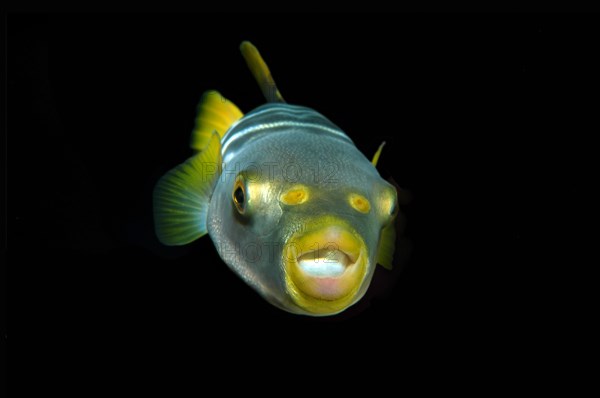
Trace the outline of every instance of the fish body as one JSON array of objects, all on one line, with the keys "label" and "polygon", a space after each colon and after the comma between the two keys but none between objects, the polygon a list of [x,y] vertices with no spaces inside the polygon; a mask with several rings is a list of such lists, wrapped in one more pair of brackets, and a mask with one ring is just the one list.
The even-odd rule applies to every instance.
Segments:
[{"label": "fish body", "polygon": [[[339,313],[358,301],[367,290],[377,263],[390,267],[394,244],[393,220],[396,213],[396,189],[380,177],[373,163],[367,159],[341,129],[324,116],[310,108],[286,103],[273,87],[261,88],[274,100],[244,115],[230,102],[215,92],[208,92],[201,102],[191,147],[199,151],[186,162],[167,173],[158,183],[154,195],[155,219],[158,238],[165,244],[187,244],[208,232],[222,260],[249,285],[273,305],[292,313],[320,316]],[[272,83],[268,69],[256,67],[257,73],[269,74],[264,80]]]}]

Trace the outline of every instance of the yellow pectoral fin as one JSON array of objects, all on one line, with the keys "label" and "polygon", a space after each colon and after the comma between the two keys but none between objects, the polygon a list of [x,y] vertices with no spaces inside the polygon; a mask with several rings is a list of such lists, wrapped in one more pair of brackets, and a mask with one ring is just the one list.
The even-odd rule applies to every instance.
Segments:
[{"label": "yellow pectoral fin", "polygon": [[185,162],[166,173],[157,183],[154,190],[153,201],[155,228],[159,240],[166,245],[182,245],[192,242],[207,233],[207,215],[210,197],[215,182],[221,171],[221,147],[219,134],[214,132],[204,150],[190,158]]},{"label": "yellow pectoral fin", "polygon": [[202,97],[198,105],[197,115],[194,129],[192,133],[190,147],[201,152],[210,140],[213,132],[217,132],[220,138],[222,138],[231,125],[243,117],[243,113],[238,109],[236,105],[224,98],[221,94],[216,91],[206,91]]},{"label": "yellow pectoral fin", "polygon": [[395,223],[393,219],[382,231],[378,247],[377,257],[376,262],[381,265],[386,269],[391,270],[392,268],[393,257],[395,249],[396,234],[395,229]]}]

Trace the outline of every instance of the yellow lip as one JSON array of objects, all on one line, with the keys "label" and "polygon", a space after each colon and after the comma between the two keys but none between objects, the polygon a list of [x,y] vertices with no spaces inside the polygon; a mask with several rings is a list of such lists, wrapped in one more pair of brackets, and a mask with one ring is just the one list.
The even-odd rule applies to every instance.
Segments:
[{"label": "yellow lip", "polygon": [[354,230],[339,220],[328,218],[312,225],[307,232],[295,233],[286,243],[283,251],[287,290],[296,304],[307,311],[316,314],[333,314],[341,311],[352,304],[366,276],[368,261],[368,254],[364,242]]}]

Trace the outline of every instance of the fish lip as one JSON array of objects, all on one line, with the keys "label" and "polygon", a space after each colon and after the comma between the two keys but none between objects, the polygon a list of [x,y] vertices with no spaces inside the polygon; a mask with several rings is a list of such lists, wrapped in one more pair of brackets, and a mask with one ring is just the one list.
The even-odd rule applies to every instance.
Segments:
[{"label": "fish lip", "polygon": [[[339,312],[351,305],[359,298],[358,294],[366,278],[369,267],[369,259],[368,250],[363,239],[356,231],[343,221],[330,219],[328,223],[321,222],[300,232],[294,234],[287,239],[283,251],[283,269],[285,277],[286,291],[295,304],[307,312],[316,315],[331,315]],[[324,270],[319,270],[319,265],[311,268],[307,260],[327,258],[327,253],[334,253],[339,264],[333,264],[333,272],[327,265]],[[323,250],[327,251],[325,255],[319,252]],[[309,269],[301,261],[308,263]],[[340,264],[344,265],[342,270]]]}]

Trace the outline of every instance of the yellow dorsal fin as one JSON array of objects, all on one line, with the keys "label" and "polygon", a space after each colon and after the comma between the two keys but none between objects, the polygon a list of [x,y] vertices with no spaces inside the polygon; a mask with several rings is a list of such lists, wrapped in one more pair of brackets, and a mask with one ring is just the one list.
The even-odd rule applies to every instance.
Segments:
[{"label": "yellow dorsal fin", "polygon": [[378,148],[372,160],[373,167],[374,166],[376,166],[382,152],[382,150],[386,143],[387,142],[383,141]]},{"label": "yellow dorsal fin", "polygon": [[233,103],[226,99],[216,91],[212,90],[204,93],[198,105],[195,126],[191,136],[190,147],[196,150],[200,151],[204,149],[210,140],[215,130],[221,139],[232,124],[243,117],[243,113]]},{"label": "yellow dorsal fin", "polygon": [[240,50],[253,76],[259,85],[264,95],[268,102],[285,102],[285,101],[277,88],[273,78],[269,69],[256,47],[248,41],[243,41],[240,46]]}]

